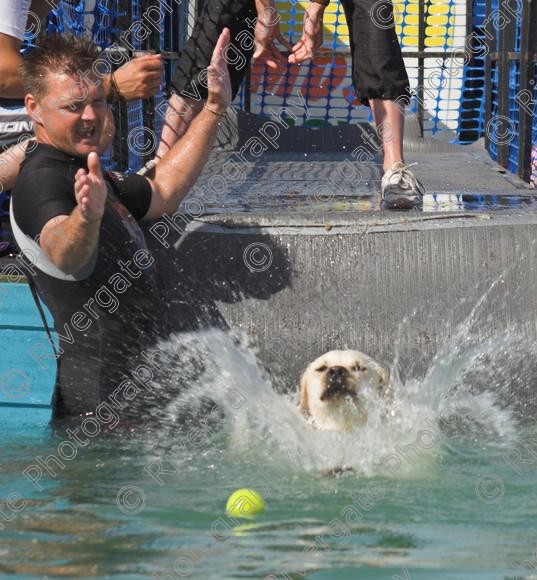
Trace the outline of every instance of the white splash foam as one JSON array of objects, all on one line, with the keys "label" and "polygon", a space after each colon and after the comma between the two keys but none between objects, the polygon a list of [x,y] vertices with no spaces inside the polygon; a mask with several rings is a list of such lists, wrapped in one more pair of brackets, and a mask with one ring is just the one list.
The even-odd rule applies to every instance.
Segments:
[{"label": "white splash foam", "polygon": [[[511,333],[472,345],[468,339],[475,310],[438,353],[422,381],[411,380],[403,384],[394,371],[393,400],[386,419],[385,412],[373,393],[366,391],[365,398],[369,419],[365,427],[354,433],[344,433],[314,430],[296,409],[296,393],[282,395],[275,392],[270,382],[261,372],[254,352],[247,347],[245,339],[239,341],[224,331],[212,330],[174,336],[159,348],[188,355],[176,369],[170,369],[171,381],[174,375],[184,375],[188,361],[202,361],[203,371],[166,408],[170,424],[186,409],[196,410],[201,399],[208,398],[221,406],[229,419],[215,441],[231,461],[257,461],[261,458],[286,469],[292,464],[294,469],[319,473],[325,470],[346,465],[352,466],[357,474],[369,476],[378,474],[391,475],[385,464],[387,455],[399,455],[402,464],[397,476],[420,477],[431,472],[438,457],[447,450],[451,453],[461,439],[469,441],[477,437],[490,446],[512,444],[517,436],[517,424],[511,409],[500,405],[498,395],[510,385],[490,384],[486,391],[469,394],[469,386],[465,379],[470,372],[481,376],[489,370],[489,361],[512,345],[515,338]],[[418,448],[419,456],[409,450],[410,461],[404,459],[396,449],[403,450],[409,443]],[[298,384],[298,377],[289,377],[290,386]],[[451,427],[439,419],[443,416],[454,423]]]}]

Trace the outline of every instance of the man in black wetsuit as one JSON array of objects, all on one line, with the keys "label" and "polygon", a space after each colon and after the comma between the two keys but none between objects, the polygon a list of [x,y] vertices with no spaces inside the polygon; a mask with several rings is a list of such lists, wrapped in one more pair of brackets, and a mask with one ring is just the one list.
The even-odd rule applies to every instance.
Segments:
[{"label": "man in black wetsuit", "polygon": [[[148,251],[138,222],[155,219],[167,213],[173,214],[204,166],[231,98],[229,75],[222,53],[230,40],[227,28],[219,37],[208,72],[208,97],[204,107],[181,140],[170,149],[158,165],[151,179],[138,175],[102,174],[98,155],[110,144],[114,131],[104,89],[98,77],[78,75],[78,71],[88,71],[101,54],[89,40],[65,36],[48,37],[25,61],[21,71],[26,92],[25,105],[34,123],[38,145],[27,155],[13,193],[11,219],[16,240],[27,259],[39,292],[52,313],[60,340],[58,375],[53,404],[55,418],[91,413],[113,393],[125,402],[127,388],[132,398],[132,371],[139,363],[151,363],[149,349],[165,331],[165,312],[159,295],[154,259]],[[42,362],[48,357],[42,347],[31,354]]]}]

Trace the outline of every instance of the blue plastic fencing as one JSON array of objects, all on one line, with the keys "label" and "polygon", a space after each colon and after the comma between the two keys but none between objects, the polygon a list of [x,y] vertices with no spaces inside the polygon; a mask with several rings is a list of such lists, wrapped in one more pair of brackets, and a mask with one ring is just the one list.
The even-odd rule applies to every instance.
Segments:
[{"label": "blue plastic fencing", "polygon": [[534,163],[536,142],[535,135],[535,103],[537,95],[537,66],[535,48],[535,28],[537,24],[537,10],[531,3],[514,2],[503,2],[492,0],[488,7],[482,2],[480,10],[485,7],[486,12],[483,24],[486,23],[488,40],[485,66],[490,65],[489,89],[490,97],[490,114],[486,120],[491,127],[498,126],[497,130],[485,131],[486,145],[490,155],[510,171],[516,173],[535,184],[537,177]]},{"label": "blue plastic fencing", "polygon": [[[457,132],[457,143],[467,144],[475,141],[483,135],[485,112],[485,58],[482,50],[475,50],[469,63],[463,70],[462,91],[459,108],[459,122]],[[482,28],[486,12],[486,2],[482,0],[473,0],[472,4],[471,31],[479,40],[475,42],[479,46],[483,46],[485,42],[485,35]]]}]

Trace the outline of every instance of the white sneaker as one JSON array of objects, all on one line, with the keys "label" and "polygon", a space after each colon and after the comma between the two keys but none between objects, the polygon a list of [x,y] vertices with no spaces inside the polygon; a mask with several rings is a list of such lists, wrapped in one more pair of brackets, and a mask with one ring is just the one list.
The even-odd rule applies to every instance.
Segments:
[{"label": "white sneaker", "polygon": [[425,191],[424,187],[409,168],[418,164],[414,163],[409,165],[400,162],[396,162],[392,168],[386,171],[382,178],[381,185],[381,197],[384,207],[390,209],[411,209],[421,205]]}]

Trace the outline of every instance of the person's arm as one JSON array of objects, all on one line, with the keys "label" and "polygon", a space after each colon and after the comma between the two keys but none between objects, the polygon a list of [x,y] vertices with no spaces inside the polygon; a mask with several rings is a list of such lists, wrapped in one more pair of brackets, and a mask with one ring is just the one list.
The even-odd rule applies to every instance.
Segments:
[{"label": "person's arm", "polygon": [[22,63],[22,59],[20,52],[21,41],[17,38],[0,32],[0,98],[24,98],[24,91],[20,77],[19,68]]},{"label": "person's arm", "polygon": [[316,2],[310,2],[304,14],[303,27],[303,33],[301,39],[292,49],[289,59],[289,63],[294,64],[299,64],[314,57],[316,51],[322,45],[323,39],[323,16],[326,6]]},{"label": "person's arm", "polygon": [[35,141],[29,138],[12,146],[4,151],[0,155],[0,193],[11,190],[20,172],[20,166],[26,155],[30,141],[35,147]]},{"label": "person's arm", "polygon": [[[173,213],[199,176],[209,156],[221,122],[230,104],[232,91],[227,64],[221,52],[229,46],[230,32],[226,27],[220,36],[213,52],[211,64],[207,69],[208,97],[204,107],[191,124],[186,134],[168,151],[154,170],[154,176],[150,180],[153,192],[149,209],[144,218],[146,220],[155,219],[166,213]],[[223,71],[223,77],[218,71]]]},{"label": "person's arm", "polygon": [[22,58],[20,54],[21,42],[24,32],[24,27],[30,17],[32,28],[39,27],[40,20],[46,16],[51,8],[47,0],[33,0],[29,10],[21,8],[21,3],[14,0],[2,0],[0,15],[2,19],[2,31],[0,35],[0,98],[24,98],[24,90],[20,78],[19,67],[22,63]]},{"label": "person's arm", "polygon": [[[213,143],[217,135],[222,118],[204,108],[194,120],[185,136],[172,147],[155,167],[154,177],[150,179],[153,191],[150,207],[143,220],[155,219],[166,213],[174,213],[182,199],[190,190],[199,176],[209,157]],[[207,104],[213,111],[224,112],[228,107],[215,106],[214,102],[208,99]]]},{"label": "person's arm", "polygon": [[57,268],[69,274],[78,272],[84,267],[93,255],[97,248],[100,227],[107,196],[107,186],[102,174],[97,153],[90,153],[88,157],[88,171],[80,168],[75,176],[75,196],[77,204],[70,215],[59,215],[48,221],[42,229],[39,242],[41,247]]}]

